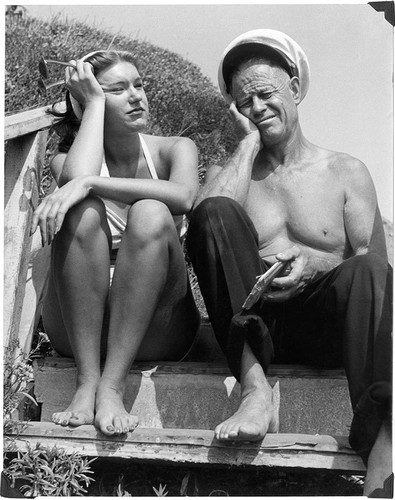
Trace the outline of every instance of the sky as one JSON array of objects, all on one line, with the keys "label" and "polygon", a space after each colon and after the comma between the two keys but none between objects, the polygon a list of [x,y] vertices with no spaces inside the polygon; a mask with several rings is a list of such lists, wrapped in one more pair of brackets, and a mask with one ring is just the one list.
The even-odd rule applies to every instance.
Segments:
[{"label": "sky", "polygon": [[360,159],[367,165],[375,184],[381,211],[384,217],[393,221],[393,29],[382,13],[361,2],[294,3],[272,4],[263,2],[253,3],[191,3],[151,4],[143,3],[130,5],[120,2],[114,4],[97,2],[79,5],[72,2],[61,5],[48,3],[24,2],[28,15],[46,20],[60,14],[60,19],[77,20],[110,32],[146,41],[177,53],[199,66],[204,74],[216,85],[218,64],[224,49],[237,36],[252,29],[269,28],[285,32],[301,45],[309,60],[311,71],[310,90],[298,109],[303,132],[310,141],[328,149],[345,152]]}]

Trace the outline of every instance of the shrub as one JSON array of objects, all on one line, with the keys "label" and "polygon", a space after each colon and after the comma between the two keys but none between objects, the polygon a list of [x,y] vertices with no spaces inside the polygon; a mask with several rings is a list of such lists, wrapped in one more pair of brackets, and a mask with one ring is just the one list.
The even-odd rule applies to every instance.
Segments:
[{"label": "shrub", "polygon": [[[136,54],[145,83],[151,113],[150,132],[159,135],[180,135],[191,138],[198,146],[200,174],[203,174],[209,164],[219,162],[233,150],[235,141],[229,119],[226,112],[227,108],[219,92],[197,66],[174,53],[146,42],[108,33],[77,22],[61,22],[55,17],[49,22],[44,22],[28,17],[6,16],[5,61],[5,110],[7,114],[39,107],[65,99],[61,86],[52,90],[45,96],[40,94],[37,82],[39,77],[38,62],[41,54],[48,58],[66,61],[83,55],[98,48],[128,50]],[[62,79],[64,74],[62,69],[53,66],[51,70],[51,80]]]},{"label": "shrub", "polygon": [[94,479],[86,475],[92,473],[90,465],[94,459],[89,460],[80,456],[78,452],[68,453],[63,449],[55,447],[49,448],[37,443],[33,449],[28,442],[26,453],[18,453],[18,457],[12,460],[9,465],[4,471],[5,475],[11,479],[11,486],[12,488],[19,483],[23,482],[19,489],[26,497],[47,496],[81,496],[88,491],[81,485],[84,484],[87,488]]}]

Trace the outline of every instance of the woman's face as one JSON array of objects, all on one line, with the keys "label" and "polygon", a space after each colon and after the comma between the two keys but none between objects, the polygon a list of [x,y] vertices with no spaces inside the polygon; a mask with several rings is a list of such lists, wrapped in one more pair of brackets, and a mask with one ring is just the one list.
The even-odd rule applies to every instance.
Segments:
[{"label": "woman's face", "polygon": [[116,132],[124,130],[143,131],[146,127],[149,115],[148,103],[144,89],[142,79],[134,65],[125,61],[121,61],[98,73],[96,77],[104,92],[106,97],[105,116],[105,129]]}]

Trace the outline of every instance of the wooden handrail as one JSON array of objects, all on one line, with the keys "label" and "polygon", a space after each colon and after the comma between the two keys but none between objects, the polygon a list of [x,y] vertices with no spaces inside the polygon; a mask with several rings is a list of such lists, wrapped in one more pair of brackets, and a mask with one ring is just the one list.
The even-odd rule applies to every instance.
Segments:
[{"label": "wooden handrail", "polygon": [[[50,127],[54,121],[54,117],[46,111],[52,107],[50,106],[45,106],[37,109],[26,111],[8,116],[5,117],[5,123],[4,140],[10,140],[34,132]],[[64,101],[57,106],[60,111],[64,110],[65,105]]]},{"label": "wooden handrail", "polygon": [[[35,250],[38,234],[30,237],[30,228],[33,212],[38,203],[41,175],[44,167],[48,130],[56,118],[47,112],[50,106],[35,109],[18,113],[5,117],[4,140],[8,143],[5,150],[4,187],[4,256],[5,262],[3,308],[3,346],[11,346],[14,339],[19,339],[19,344],[27,353],[30,349],[31,338],[36,318],[36,310],[45,281],[40,276],[32,275],[32,263],[39,258]],[[65,102],[57,104],[57,109],[62,112],[65,108]]]}]

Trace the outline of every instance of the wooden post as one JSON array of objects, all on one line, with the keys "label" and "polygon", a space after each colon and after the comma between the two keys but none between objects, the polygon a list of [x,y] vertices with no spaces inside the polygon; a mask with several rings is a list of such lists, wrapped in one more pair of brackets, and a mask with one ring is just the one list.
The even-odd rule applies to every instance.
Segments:
[{"label": "wooden post", "polygon": [[40,176],[43,165],[48,131],[44,130],[17,137],[9,141],[6,146],[5,173],[4,250],[4,281],[3,326],[3,346],[10,346],[12,341],[19,339],[20,345],[24,345],[24,339],[19,338],[19,327],[24,296],[31,244],[30,229],[33,211],[37,204],[40,184]]}]

